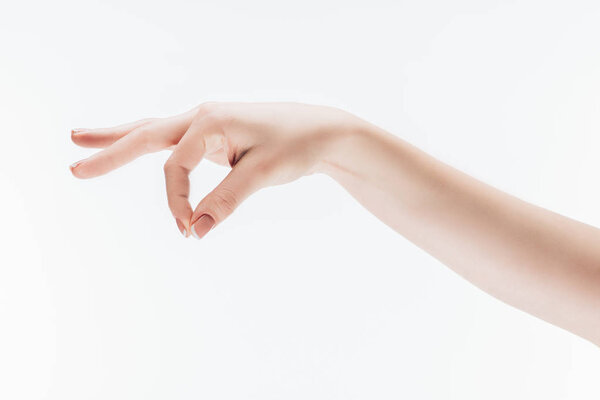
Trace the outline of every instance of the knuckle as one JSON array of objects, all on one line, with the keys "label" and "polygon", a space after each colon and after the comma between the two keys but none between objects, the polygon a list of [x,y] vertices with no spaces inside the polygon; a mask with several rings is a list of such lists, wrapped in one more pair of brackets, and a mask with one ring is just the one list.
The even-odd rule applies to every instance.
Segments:
[{"label": "knuckle", "polygon": [[223,126],[229,118],[228,114],[223,106],[219,103],[213,103],[206,103],[200,106],[195,116],[195,120],[203,125],[208,126]]},{"label": "knuckle", "polygon": [[197,115],[201,117],[204,116],[208,115],[216,111],[219,107],[219,103],[215,102],[207,102],[200,104],[197,108]]},{"label": "knuckle", "polygon": [[165,163],[163,166],[163,170],[167,176],[167,177],[177,175],[188,176],[191,171],[183,165],[177,160],[171,156]]},{"label": "knuckle", "polygon": [[164,170],[165,175],[169,175],[176,167],[177,165],[172,159],[168,159],[165,163],[163,167],[163,172]]},{"label": "knuckle", "polygon": [[201,117],[200,119],[203,125],[211,127],[217,126],[220,124],[221,120],[221,115],[215,112],[214,112]]}]

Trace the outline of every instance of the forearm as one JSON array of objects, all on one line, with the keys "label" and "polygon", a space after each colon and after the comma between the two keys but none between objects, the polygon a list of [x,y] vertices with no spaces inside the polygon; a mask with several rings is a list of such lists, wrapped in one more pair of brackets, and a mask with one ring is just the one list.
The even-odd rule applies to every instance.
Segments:
[{"label": "forearm", "polygon": [[323,170],[347,189],[352,195],[381,220],[483,290],[512,305],[573,332],[600,345],[600,230],[522,201],[485,184],[448,166],[401,140],[373,126],[361,123],[359,128],[341,137],[323,166]]}]

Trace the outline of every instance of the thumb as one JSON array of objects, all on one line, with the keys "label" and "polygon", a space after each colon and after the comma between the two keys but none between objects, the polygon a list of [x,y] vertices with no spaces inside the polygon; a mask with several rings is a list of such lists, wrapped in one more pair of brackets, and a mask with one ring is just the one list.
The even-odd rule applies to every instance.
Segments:
[{"label": "thumb", "polygon": [[226,218],[250,195],[261,188],[266,186],[268,182],[270,173],[272,169],[269,164],[260,161],[254,160],[248,154],[238,161],[221,183],[200,201],[193,214],[190,222],[192,235],[198,239],[200,239],[204,236],[215,226],[220,223]]}]

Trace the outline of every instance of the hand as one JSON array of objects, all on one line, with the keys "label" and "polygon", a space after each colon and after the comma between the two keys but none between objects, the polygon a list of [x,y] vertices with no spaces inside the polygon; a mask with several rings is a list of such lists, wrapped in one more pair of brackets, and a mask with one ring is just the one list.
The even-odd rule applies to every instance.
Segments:
[{"label": "hand", "polygon": [[[72,135],[74,142],[82,146],[107,148],[71,166],[73,174],[81,178],[89,178],[109,172],[146,153],[173,148],[173,152],[164,167],[169,205],[179,228],[186,237],[191,233],[199,239],[229,215],[248,196],[262,187],[284,183],[314,172],[325,172],[342,185],[371,212],[398,232],[478,286],[506,302],[590,340],[600,346],[600,230],[532,205],[506,194],[448,166],[388,132],[337,109],[297,104],[220,104],[210,103],[170,118],[145,120],[108,129],[76,130]],[[190,172],[203,158],[231,166],[228,176],[192,210],[188,200]]]},{"label": "hand", "polygon": [[[166,149],[174,149],[164,166],[168,203],[179,229],[186,238],[191,234],[200,238],[231,214],[239,204],[251,194],[261,188],[292,181],[302,176],[319,171],[320,165],[325,162],[338,137],[352,128],[358,119],[347,113],[333,108],[291,103],[206,103],[182,114],[167,118],[147,119],[111,128],[93,129],[77,129],[72,131],[72,141],[81,146],[105,149],[70,166],[73,175],[79,178],[92,178],[109,172],[145,154]],[[193,212],[189,200],[189,174],[203,158],[231,167],[231,171],[222,182],[201,201]]]}]

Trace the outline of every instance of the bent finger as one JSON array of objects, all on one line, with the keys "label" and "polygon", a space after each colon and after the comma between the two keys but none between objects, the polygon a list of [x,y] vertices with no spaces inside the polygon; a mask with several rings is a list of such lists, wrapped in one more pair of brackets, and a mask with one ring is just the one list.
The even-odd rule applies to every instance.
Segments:
[{"label": "bent finger", "polygon": [[[187,237],[190,233],[190,222],[192,214],[192,210],[189,200],[190,185],[189,178],[189,174],[201,161],[206,151],[206,139],[209,135],[220,134],[218,122],[213,118],[204,117],[194,119],[185,133],[175,148],[164,166],[165,179],[168,204],[180,230]],[[183,230],[180,225],[184,226]]]}]

